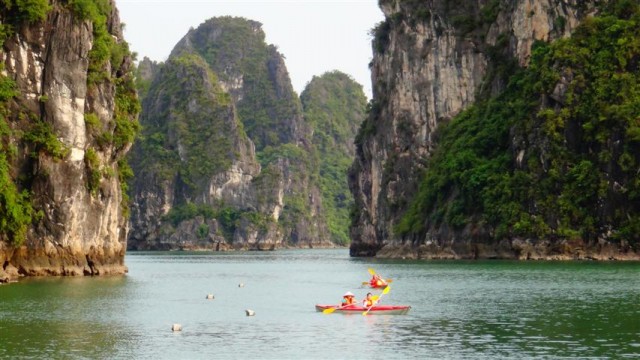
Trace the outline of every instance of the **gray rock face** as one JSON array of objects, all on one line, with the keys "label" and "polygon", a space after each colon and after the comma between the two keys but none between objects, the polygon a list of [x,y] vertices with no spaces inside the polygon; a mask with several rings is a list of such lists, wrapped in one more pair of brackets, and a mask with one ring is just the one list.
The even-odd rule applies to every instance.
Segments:
[{"label": "gray rock face", "polygon": [[[13,35],[6,40],[0,53],[0,59],[5,65],[3,74],[15,81],[19,95],[9,104],[8,121],[15,134],[32,129],[35,122],[48,124],[61,145],[67,150],[61,158],[54,156],[18,135],[11,140],[19,151],[12,164],[16,179],[26,178],[31,180],[22,183],[25,189],[30,191],[33,207],[43,216],[36,218],[23,244],[15,248],[10,242],[0,242],[0,263],[6,267],[16,267],[21,275],[81,275],[120,274],[128,271],[123,263],[128,228],[121,203],[123,199],[118,176],[103,176],[98,179],[97,188],[93,193],[88,188],[90,170],[87,164],[87,150],[93,153],[102,172],[117,174],[119,161],[128,150],[128,144],[115,145],[108,143],[99,145],[85,121],[85,115],[90,113],[96,115],[103,133],[113,135],[116,88],[115,82],[130,76],[130,60],[127,54],[120,64],[104,63],[103,70],[110,80],[96,82],[88,86],[89,53],[95,41],[91,21],[78,19],[65,7],[54,0],[52,9],[44,21],[18,27]],[[111,1],[112,10],[107,19],[107,28],[116,45],[124,42],[117,10]]]},{"label": "gray rock face", "polygon": [[[144,97],[141,119],[146,140],[137,144],[132,154],[132,165],[137,175],[133,186],[132,228],[128,246],[132,249],[178,249],[207,250],[252,249],[267,250],[289,246],[331,246],[322,214],[322,206],[317,186],[313,181],[307,160],[310,156],[310,131],[303,121],[300,103],[292,87],[283,59],[274,46],[265,44],[261,24],[249,20],[224,17],[209,20],[189,32],[176,46],[167,62],[159,65],[144,64],[145,73],[152,74],[148,94]],[[264,160],[259,165],[257,152]]]},{"label": "gray rock face", "polygon": [[[439,125],[447,121],[474,102],[479,92],[497,92],[505,86],[498,80],[488,84],[482,81],[492,67],[490,53],[498,48],[525,66],[528,62],[531,46],[535,40],[553,40],[570,34],[583,18],[593,12],[594,1],[535,0],[514,2],[498,1],[473,1],[460,4],[442,0],[430,0],[423,3],[386,0],[379,2],[387,20],[377,28],[373,45],[374,55],[372,63],[373,101],[372,111],[364,126],[357,144],[356,158],[350,172],[350,186],[355,198],[356,217],[351,228],[351,255],[356,256],[406,256],[409,251],[416,257],[417,249],[394,235],[393,228],[417,191],[417,185],[425,164],[433,150],[435,131]],[[446,229],[434,229],[439,239],[446,233],[444,242],[452,241],[454,235]],[[474,257],[474,249],[470,246],[458,252],[466,257]],[[451,249],[445,246],[442,254]]]},{"label": "gray rock face", "polygon": [[[134,147],[132,163],[137,175],[133,185],[132,229],[129,240],[129,247],[133,249],[172,249],[195,250],[205,249],[224,250],[231,248],[231,242],[225,240],[224,231],[235,232],[231,229],[226,229],[214,219],[198,216],[178,220],[171,224],[163,218],[173,209],[185,204],[195,204],[213,209],[223,208],[237,210],[252,206],[255,198],[253,180],[260,172],[260,167],[256,160],[254,146],[241,129],[233,103],[221,99],[226,95],[204,62],[197,58],[175,56],[161,67],[143,104],[142,124],[148,124],[147,137],[160,136],[165,139],[167,162],[157,158],[158,153],[146,141]],[[262,236],[255,235],[245,242],[240,234],[236,243],[256,243],[262,241]],[[208,171],[204,174],[190,172],[190,168],[205,163]],[[167,87],[177,83],[185,96],[174,93]],[[281,242],[281,236],[269,237],[274,244]],[[195,123],[185,122],[185,117],[195,119]],[[197,136],[203,132],[208,132],[204,138]],[[222,157],[227,158],[221,164],[217,161]],[[199,141],[209,143],[197,147]]]}]

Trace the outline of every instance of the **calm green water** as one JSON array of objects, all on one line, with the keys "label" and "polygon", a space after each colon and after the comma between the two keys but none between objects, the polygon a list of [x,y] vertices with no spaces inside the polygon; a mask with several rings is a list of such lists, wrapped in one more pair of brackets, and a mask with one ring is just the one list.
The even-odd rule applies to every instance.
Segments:
[{"label": "calm green water", "polygon": [[[405,359],[409,358],[458,359],[640,358],[640,263],[542,262],[399,262],[349,258],[347,249],[215,254],[189,253],[129,253],[126,258],[130,274],[121,277],[95,278],[32,279],[0,287],[0,358],[181,359],[217,358],[260,359]],[[343,292],[350,290],[360,298],[368,291],[359,284],[369,278],[368,267],[393,280],[391,291],[382,298],[383,303],[412,305],[411,313],[401,316],[324,315],[315,311],[313,304],[339,302]],[[183,324],[183,332],[172,333],[172,323]],[[246,317],[244,309],[255,309],[256,317]],[[204,299],[209,292],[215,295],[214,301]]]}]

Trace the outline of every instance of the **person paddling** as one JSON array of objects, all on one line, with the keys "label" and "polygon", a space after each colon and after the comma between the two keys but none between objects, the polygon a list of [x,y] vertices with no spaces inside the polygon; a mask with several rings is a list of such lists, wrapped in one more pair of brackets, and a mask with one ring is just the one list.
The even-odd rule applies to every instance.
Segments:
[{"label": "person paddling", "polygon": [[363,306],[366,308],[370,308],[374,306],[376,302],[372,297],[372,293],[367,293],[366,297],[363,301]]},{"label": "person paddling", "polygon": [[370,281],[370,286],[374,288],[382,288],[387,286],[388,285],[386,281],[383,279],[377,274],[373,274],[372,278]]},{"label": "person paddling", "polygon": [[341,308],[349,305],[353,305],[357,303],[357,301],[354,294],[348,291],[343,296]]}]

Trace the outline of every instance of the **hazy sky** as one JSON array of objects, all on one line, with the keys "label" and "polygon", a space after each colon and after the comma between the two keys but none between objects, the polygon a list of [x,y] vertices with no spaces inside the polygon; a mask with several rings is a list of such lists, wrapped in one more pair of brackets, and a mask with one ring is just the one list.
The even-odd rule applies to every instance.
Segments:
[{"label": "hazy sky", "polygon": [[313,76],[336,69],[351,75],[356,81],[363,85],[366,95],[371,98],[371,83],[368,65],[372,56],[370,31],[383,17],[376,0],[327,0],[323,1],[301,0],[228,0],[192,1],[166,0],[115,0],[122,20],[125,24],[125,37],[140,59],[146,56],[155,61],[165,61],[175,45],[188,31],[190,27],[196,27],[209,18],[228,15],[245,17],[262,23],[267,42],[276,45],[285,57],[286,64],[295,90],[300,93]]}]

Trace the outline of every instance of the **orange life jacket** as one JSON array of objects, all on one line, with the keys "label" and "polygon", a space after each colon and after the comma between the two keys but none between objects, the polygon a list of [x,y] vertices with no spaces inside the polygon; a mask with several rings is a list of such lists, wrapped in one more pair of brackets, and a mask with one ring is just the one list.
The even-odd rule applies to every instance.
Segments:
[{"label": "orange life jacket", "polygon": [[374,304],[373,300],[365,299],[364,302],[364,307],[367,307],[368,308],[373,306]]},{"label": "orange life jacket", "polygon": [[354,298],[355,297],[349,296],[351,297],[347,297],[343,298],[343,305],[348,305],[355,304],[356,302]]},{"label": "orange life jacket", "polygon": [[374,275],[370,282],[371,287],[381,287],[386,286],[386,282],[380,277],[376,275]]}]

